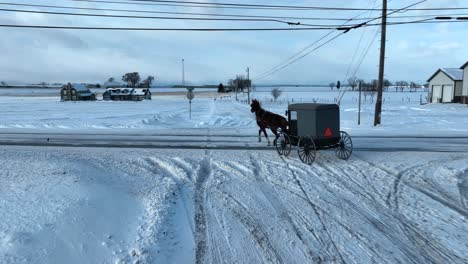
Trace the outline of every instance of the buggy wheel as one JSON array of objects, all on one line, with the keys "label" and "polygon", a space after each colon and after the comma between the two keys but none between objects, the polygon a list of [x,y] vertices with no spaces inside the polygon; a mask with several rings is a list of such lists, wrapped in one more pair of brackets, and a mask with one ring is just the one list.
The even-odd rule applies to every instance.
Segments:
[{"label": "buggy wheel", "polygon": [[290,139],[288,135],[282,132],[279,135],[278,139],[276,142],[276,148],[279,155],[289,156],[291,149],[291,143]]},{"label": "buggy wheel", "polygon": [[346,160],[351,156],[353,148],[353,146],[351,138],[346,132],[342,131],[340,131],[340,140],[338,144],[338,146],[335,150],[335,154],[336,154],[338,158],[345,160]]},{"label": "buggy wheel", "polygon": [[316,146],[314,142],[311,138],[307,137],[302,137],[299,139],[298,146],[298,153],[299,157],[303,163],[306,163],[310,165],[314,162],[316,155]]}]

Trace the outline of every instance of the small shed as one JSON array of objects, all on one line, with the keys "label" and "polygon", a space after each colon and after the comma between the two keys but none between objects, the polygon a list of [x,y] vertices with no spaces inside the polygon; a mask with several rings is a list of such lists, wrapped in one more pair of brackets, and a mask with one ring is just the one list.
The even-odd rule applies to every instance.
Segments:
[{"label": "small shed", "polygon": [[465,64],[460,67],[460,68],[463,72],[463,85],[462,91],[461,102],[465,104],[468,104],[468,60]]},{"label": "small shed", "polygon": [[429,96],[430,102],[435,103],[447,103],[460,102],[462,98],[463,80],[463,70],[458,68],[439,68],[427,81],[429,84]]},{"label": "small shed", "polygon": [[60,94],[61,94],[61,100],[64,101],[85,101],[96,100],[96,95],[89,90],[90,89],[81,84],[75,84],[77,83],[71,84],[69,83],[63,86],[62,86]]}]

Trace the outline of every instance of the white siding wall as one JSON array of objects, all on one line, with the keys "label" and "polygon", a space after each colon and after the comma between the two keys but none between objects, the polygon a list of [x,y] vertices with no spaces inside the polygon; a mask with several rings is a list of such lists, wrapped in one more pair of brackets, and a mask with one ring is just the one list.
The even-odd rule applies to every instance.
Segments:
[{"label": "white siding wall", "polygon": [[468,96],[468,66],[464,68],[464,73],[463,90],[462,95],[464,96]]}]

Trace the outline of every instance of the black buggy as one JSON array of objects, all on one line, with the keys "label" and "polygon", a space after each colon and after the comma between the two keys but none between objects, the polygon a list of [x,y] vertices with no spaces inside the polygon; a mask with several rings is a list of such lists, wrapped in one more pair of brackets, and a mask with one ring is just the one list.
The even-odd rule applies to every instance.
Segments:
[{"label": "black buggy", "polygon": [[315,159],[317,150],[324,149],[335,148],[335,152],[338,158],[346,160],[351,156],[353,146],[351,138],[346,132],[340,130],[340,113],[338,105],[334,104],[300,103],[301,104],[290,104],[286,112],[289,126],[287,131],[281,131],[275,145],[279,155],[289,156],[292,146],[297,146],[297,151],[301,161],[308,164],[312,164]]}]

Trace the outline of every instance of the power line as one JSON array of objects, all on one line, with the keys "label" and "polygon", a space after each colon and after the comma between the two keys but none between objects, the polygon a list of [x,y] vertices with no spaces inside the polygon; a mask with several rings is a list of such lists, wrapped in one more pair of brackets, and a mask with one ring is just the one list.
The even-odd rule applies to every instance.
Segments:
[{"label": "power line", "polygon": [[[336,7],[314,6],[281,5],[248,4],[234,3],[207,2],[189,1],[161,0],[135,0],[117,1],[95,0],[73,0],[71,1],[84,2],[90,2],[107,3],[122,4],[145,5],[156,5],[179,6],[201,7],[218,8],[231,8],[254,9],[269,9],[292,10],[324,10],[347,11],[382,11],[382,9],[370,8],[356,8]],[[408,8],[407,11],[440,10],[468,10],[468,7],[447,7],[443,8]],[[398,9],[386,9],[389,11],[394,11]]]},{"label": "power line", "polygon": [[[330,32],[325,35],[321,38],[311,44],[307,46],[303,49],[286,60],[278,65],[274,67],[257,78],[257,79],[261,79],[266,77],[275,73],[279,70],[285,68],[281,66],[281,65],[288,62],[290,60],[297,56],[306,50],[313,46],[317,43],[324,39],[334,32],[334,30],[331,30]],[[346,25],[349,22],[354,19],[355,19],[364,14],[368,12],[367,11],[365,12],[360,14],[356,16],[355,16],[341,25],[342,26]],[[348,32],[349,31],[344,31],[344,33]]]},{"label": "power line", "polygon": [[[343,25],[317,24],[311,24],[296,22],[285,21],[281,20],[273,19],[235,18],[209,18],[187,17],[175,17],[143,16],[117,15],[92,14],[90,13],[78,13],[60,12],[42,11],[28,10],[8,9],[4,9],[0,8],[0,11],[9,12],[20,12],[24,13],[45,14],[59,15],[78,16],[98,17],[113,18],[121,18],[144,19],[174,20],[188,20],[211,21],[230,21],[253,22],[276,22],[291,25],[301,26],[316,27],[327,27],[335,29],[340,27]],[[353,27],[360,26],[360,24],[355,24],[348,27]],[[378,25],[376,24],[368,24],[371,25]],[[353,19],[349,19],[349,21]]]},{"label": "power line", "polygon": [[313,27],[279,28],[153,28],[131,27],[94,27],[72,26],[56,26],[34,25],[24,25],[4,24],[0,24],[0,27],[11,28],[24,28],[47,29],[59,29],[82,30],[110,30],[133,31],[205,31],[209,32],[220,31],[292,31],[315,30],[326,30],[335,29],[332,27]]},{"label": "power line", "polygon": [[[314,17],[286,16],[273,16],[251,15],[229,14],[203,13],[189,12],[177,12],[155,11],[145,10],[123,9],[100,8],[80,7],[63,6],[51,5],[23,4],[7,2],[0,2],[0,5],[24,6],[29,7],[41,7],[45,8],[66,9],[79,10],[100,11],[123,12],[139,13],[164,14],[187,15],[205,16],[226,17],[256,18],[282,19],[312,20],[324,20],[337,21],[350,20],[347,18],[336,18]],[[354,19],[357,20],[367,20],[371,18],[363,18],[361,19]],[[458,15],[456,14],[442,14],[445,15]]]},{"label": "power line", "polygon": [[[261,79],[271,75],[284,68],[299,60],[300,59],[311,53],[312,52],[309,52],[305,54],[305,56],[302,56],[283,66],[278,69],[274,70],[276,68],[280,66],[275,67],[271,70],[263,74],[259,77],[256,80]],[[340,30],[344,30],[343,33],[347,33],[349,30],[358,28],[362,26],[371,26],[368,23],[376,20],[382,17],[381,15],[380,17],[374,18],[369,20],[369,21],[351,27],[341,28],[337,28]],[[416,3],[410,5],[403,8],[397,9],[394,11],[390,13],[390,14],[398,12],[407,9],[423,2],[427,1],[428,0],[423,0]],[[293,56],[294,57],[303,52],[301,50],[301,52]],[[341,34],[334,37],[340,36]],[[346,21],[343,25],[347,23]],[[328,34],[327,35],[331,34],[331,32]],[[356,16],[357,17],[361,15]]]},{"label": "power line", "polygon": [[299,57],[281,67],[275,70],[267,75],[257,78],[254,80],[259,80],[264,78],[277,72],[285,68],[299,60],[305,57],[311,53],[317,50],[323,46],[329,43],[337,38],[342,35],[346,33],[347,32],[342,32],[336,35],[332,38],[325,42],[313,49]]},{"label": "power line", "polygon": [[[353,65],[355,59],[362,42],[364,35],[366,31],[367,27],[366,26],[362,32],[356,48],[352,57],[352,59],[349,65],[348,66],[344,80],[345,82],[347,78],[352,65]],[[376,0],[373,0],[373,3],[372,8],[374,8],[376,4]],[[371,14],[372,16],[372,13]]]},{"label": "power line", "polygon": [[[319,42],[327,37],[332,34],[335,30],[332,30],[311,44],[307,46],[303,49],[296,53],[292,56],[288,58],[276,66],[265,72],[255,79],[258,80],[264,78],[274,73],[275,73],[279,66],[281,69],[281,65],[288,62],[289,61],[308,49],[312,47]],[[349,19],[340,26],[342,26],[346,25],[349,22],[354,19],[355,19],[364,14],[368,12],[363,12],[365,13],[360,14]]]},{"label": "power line", "polygon": [[[110,30],[133,31],[205,31],[209,32],[220,31],[302,31],[321,30],[325,30],[338,29],[331,27],[310,27],[288,28],[152,28],[130,27],[94,27],[72,26],[56,26],[34,25],[24,25],[4,24],[0,24],[0,27],[9,28],[24,28],[47,29],[59,29],[82,30]],[[430,23],[464,23],[468,22],[467,17],[462,20],[448,21],[414,21],[402,22],[390,23],[387,25],[423,24]],[[382,24],[370,24],[365,26],[377,26]],[[346,34],[346,31],[341,32]],[[299,57],[303,58],[304,56]],[[325,42],[328,43],[329,41]]]},{"label": "power line", "polygon": [[[275,16],[253,15],[227,14],[206,13],[186,12],[153,11],[147,10],[104,8],[79,7],[69,6],[46,5],[32,4],[26,4],[6,2],[0,2],[0,5],[22,6],[29,7],[51,8],[58,9],[84,10],[93,11],[103,11],[118,12],[137,13],[160,14],[185,15],[205,16],[224,17],[254,18],[277,19],[284,19],[307,20],[344,21],[354,20],[355,21],[368,20],[373,18],[345,18],[329,17],[331,18],[323,17],[313,17],[291,16]],[[392,19],[409,18],[431,17],[440,16],[463,16],[468,15],[468,13],[450,13],[446,14],[436,14],[414,15],[387,17]]]},{"label": "power line", "polygon": [[[145,19],[175,20],[188,20],[211,21],[229,21],[252,22],[276,22],[291,25],[296,25],[312,27],[329,27],[334,29],[343,25],[310,24],[306,24],[297,22],[284,21],[275,19],[256,19],[252,18],[248,19],[244,18],[210,18],[188,17],[171,17],[149,16],[141,16],[119,15],[106,15],[102,14],[80,13],[59,12],[43,11],[26,10],[8,9],[1,9],[0,7],[0,11],[11,12],[21,12],[26,13],[47,14],[58,15],[81,16],[99,17],[112,18],[122,18]],[[346,27],[351,28],[358,26],[363,26],[360,24],[357,24]],[[379,25],[377,24],[366,24],[368,26]],[[392,22],[391,24],[397,24],[402,22]],[[430,18],[422,21],[431,20],[435,18]],[[415,22],[420,22],[419,20]],[[375,19],[371,19],[370,21]],[[347,20],[350,21],[351,19]]]},{"label": "power line", "polygon": [[[292,22],[273,19],[269,19],[247,18],[211,18],[189,17],[168,17],[146,16],[141,16],[119,15],[106,15],[102,14],[80,13],[59,12],[43,11],[26,10],[8,9],[1,9],[0,7],[0,11],[11,12],[33,13],[38,14],[68,15],[71,16],[88,16],[95,17],[118,18],[146,19],[176,20],[191,20],[214,21],[228,21],[261,22],[275,22],[287,24],[296,24]],[[332,27],[337,25],[312,25],[308,24],[307,26],[325,26]]]}]

